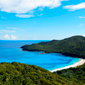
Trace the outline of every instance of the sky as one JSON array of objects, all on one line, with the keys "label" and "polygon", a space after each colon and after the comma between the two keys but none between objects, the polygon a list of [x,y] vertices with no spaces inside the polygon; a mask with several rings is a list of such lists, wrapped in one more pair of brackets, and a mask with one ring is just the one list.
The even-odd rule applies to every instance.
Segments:
[{"label": "sky", "polygon": [[0,40],[51,40],[55,39],[58,40],[73,36],[80,35],[85,36],[85,0],[0,0]]}]

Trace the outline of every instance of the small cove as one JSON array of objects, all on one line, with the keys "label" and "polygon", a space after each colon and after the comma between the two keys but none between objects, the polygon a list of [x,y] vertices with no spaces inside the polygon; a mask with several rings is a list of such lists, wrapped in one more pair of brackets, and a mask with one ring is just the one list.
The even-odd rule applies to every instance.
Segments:
[{"label": "small cove", "polygon": [[35,65],[41,67],[50,71],[54,69],[60,68],[71,65],[79,61],[81,59],[77,58],[74,58],[69,56],[65,56],[58,53],[53,53],[39,54],[42,52],[33,52],[21,51],[21,49],[19,47],[23,46],[21,45],[29,44],[38,43],[44,41],[42,42],[47,42],[43,40],[41,41],[35,40],[33,41],[29,40],[27,41],[0,41],[0,62],[11,62],[9,63],[14,62],[24,63],[26,64]]}]

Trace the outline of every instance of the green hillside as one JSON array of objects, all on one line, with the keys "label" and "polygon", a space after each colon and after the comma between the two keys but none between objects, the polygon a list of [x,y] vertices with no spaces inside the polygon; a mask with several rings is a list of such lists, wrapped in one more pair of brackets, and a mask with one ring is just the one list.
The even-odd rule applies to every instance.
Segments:
[{"label": "green hillside", "polygon": [[64,55],[76,57],[83,58],[85,58],[85,37],[81,36],[75,36],[61,40],[54,40],[47,42],[41,42],[37,44],[27,45],[25,45],[21,47],[23,50],[30,51],[43,51],[49,53],[62,53]]},{"label": "green hillside", "polygon": [[85,64],[76,68],[72,68],[63,70],[56,72],[53,73],[56,74],[70,81],[72,82],[70,83],[74,82],[76,84],[69,84],[72,85],[85,85]]},{"label": "green hillside", "polygon": [[14,62],[12,63],[0,63],[0,85],[69,85],[70,81],[65,79],[62,77],[56,74],[54,74],[42,68],[38,67],[34,65],[22,64]]},{"label": "green hillside", "polygon": [[85,64],[81,66],[76,68],[72,68],[65,70],[60,71],[52,73],[42,68],[38,67],[34,65],[30,65],[26,64],[13,62],[14,63],[9,63],[3,62],[5,63],[0,63],[0,85],[85,85]]}]

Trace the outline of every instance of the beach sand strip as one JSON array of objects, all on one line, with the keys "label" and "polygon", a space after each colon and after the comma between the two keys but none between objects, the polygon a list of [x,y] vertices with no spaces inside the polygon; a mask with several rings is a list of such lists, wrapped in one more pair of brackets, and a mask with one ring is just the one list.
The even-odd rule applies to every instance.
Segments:
[{"label": "beach sand strip", "polygon": [[65,69],[77,67],[83,65],[85,63],[85,59],[80,59],[79,61],[71,65],[63,67],[64,68],[55,69],[50,71],[50,72],[54,72],[59,71]]}]

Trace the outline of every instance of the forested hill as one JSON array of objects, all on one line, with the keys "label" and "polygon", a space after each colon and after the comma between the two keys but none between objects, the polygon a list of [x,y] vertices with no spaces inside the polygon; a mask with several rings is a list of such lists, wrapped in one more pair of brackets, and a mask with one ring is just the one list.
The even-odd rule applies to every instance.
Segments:
[{"label": "forested hill", "polygon": [[[83,65],[75,68],[71,68],[59,71],[53,73],[56,74],[72,82],[69,84],[72,85],[85,85],[85,64],[83,64]],[[73,83],[74,83],[75,84],[73,84]]]},{"label": "forested hill", "polygon": [[[0,63],[0,85],[68,85],[72,82],[68,80],[63,78],[63,77],[60,76],[56,74],[54,74],[42,68],[38,67],[34,65],[23,64],[21,63],[22,64],[14,62],[12,63],[8,63],[4,62],[6,63]],[[71,83],[74,84],[74,83],[75,82]]]},{"label": "forested hill", "polygon": [[37,44],[27,45],[25,45],[21,47],[23,50],[30,51],[43,51],[49,53],[62,53],[64,55],[76,57],[83,58],[85,59],[85,37],[81,36],[75,36],[61,40],[54,40],[47,42],[41,42]]},{"label": "forested hill", "polygon": [[0,63],[0,85],[85,85],[85,64],[81,66],[76,68],[72,68],[56,72],[52,73],[42,68],[38,67],[34,65],[30,65],[21,63],[11,62],[13,63],[9,63],[3,62],[5,63]]}]

